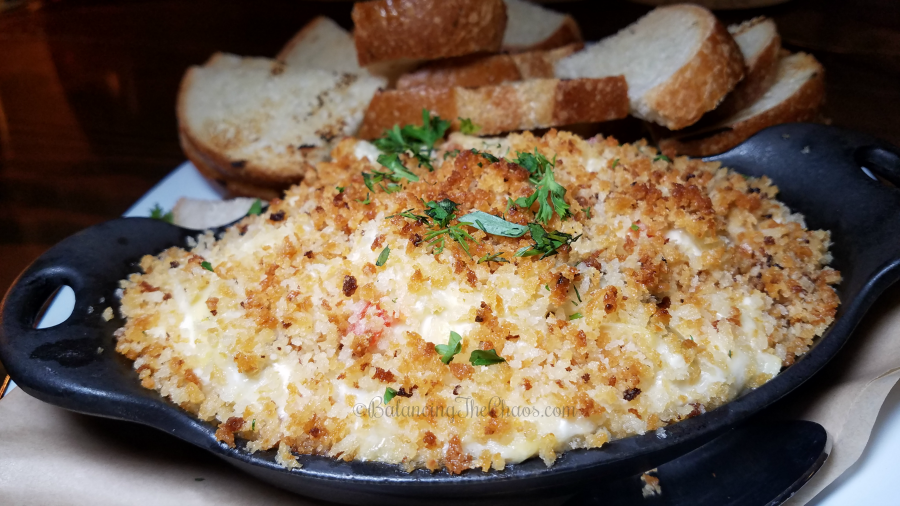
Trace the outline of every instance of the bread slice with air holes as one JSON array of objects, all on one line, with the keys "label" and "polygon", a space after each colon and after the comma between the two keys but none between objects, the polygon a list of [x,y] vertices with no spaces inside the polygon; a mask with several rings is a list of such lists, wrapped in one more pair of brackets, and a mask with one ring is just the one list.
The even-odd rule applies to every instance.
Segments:
[{"label": "bread slice with air holes", "polygon": [[733,147],[764,128],[781,123],[811,121],[816,119],[824,99],[824,69],[813,56],[803,53],[786,55],[779,60],[774,84],[755,102],[718,123],[696,131],[691,131],[686,134],[660,140],[659,147],[667,156],[682,155],[700,157],[720,153]]},{"label": "bread slice with air holes", "polygon": [[532,51],[514,54],[478,55],[471,55],[434,61],[424,65],[415,71],[403,75],[397,80],[396,89],[405,89],[423,86],[434,87],[450,87],[457,86],[471,88],[535,78],[553,78],[554,65],[559,60],[581,49],[582,44],[577,43],[551,50]]},{"label": "bread slice with air holes", "polygon": [[351,73],[361,73],[384,77],[393,83],[400,74],[411,70],[411,65],[388,62],[362,67],[358,64],[353,35],[328,17],[320,16],[311,21],[292,37],[276,56],[277,60],[296,68],[317,69]]},{"label": "bread slice with air holes", "polygon": [[177,102],[177,113],[180,135],[189,142],[190,149],[185,152],[190,158],[192,153],[203,155],[205,163],[234,181],[270,188],[282,188],[300,181],[311,165],[327,158],[332,148],[340,138],[354,134],[360,124],[367,105],[377,90],[385,85],[385,79],[361,74],[349,74],[313,69],[299,69],[266,58],[246,58],[219,53],[202,66],[190,68],[183,78]]},{"label": "bread slice with air holes", "polygon": [[575,43],[582,43],[582,37],[580,29],[576,21],[569,15],[560,13],[530,2],[519,0],[504,0],[507,14],[507,23],[502,42],[502,50],[508,52],[518,52],[551,49]]},{"label": "bread slice with air holes", "polygon": [[556,66],[556,76],[563,78],[598,77],[623,74],[627,80],[632,115],[677,130],[695,123],[705,113],[715,108],[744,76],[744,62],[740,50],[731,35],[709,10],[695,5],[682,4],[655,9],[631,25],[612,36],[590,45],[583,50],[559,61]]},{"label": "bread slice with air holes", "polygon": [[604,78],[563,80],[557,79],[535,79],[475,88],[454,87],[450,88],[422,87],[400,90],[384,90],[377,93],[368,106],[358,137],[365,139],[375,138],[394,125],[422,124],[422,108],[451,121],[451,130],[459,130],[461,126],[459,118],[469,119],[479,127],[477,135],[491,135],[503,132],[607,121],[628,116],[627,86],[622,75]]},{"label": "bread slice with air holes", "polygon": [[502,0],[373,0],[354,4],[352,15],[358,63],[363,66],[385,61],[419,61],[450,57],[481,52],[494,53],[500,50],[506,23],[506,9]]}]

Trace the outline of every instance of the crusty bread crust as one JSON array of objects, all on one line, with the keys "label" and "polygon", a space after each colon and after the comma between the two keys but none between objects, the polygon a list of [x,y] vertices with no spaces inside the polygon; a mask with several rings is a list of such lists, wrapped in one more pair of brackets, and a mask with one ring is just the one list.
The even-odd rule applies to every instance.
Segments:
[{"label": "crusty bread crust", "polygon": [[[714,109],[744,76],[744,63],[742,53],[725,26],[713,18],[714,25],[708,36],[701,44],[695,56],[667,80],[649,91],[644,97],[655,117],[648,118],[672,130],[677,130],[693,124],[706,112]],[[702,8],[691,6],[679,6],[679,8]]]},{"label": "crusty bread crust", "polygon": [[397,81],[396,89],[406,89],[423,86],[434,87],[452,87],[456,86],[472,88],[535,78],[553,78],[553,68],[556,61],[584,47],[582,42],[547,51],[533,51],[515,54],[477,55],[470,55],[436,61],[426,64],[414,72],[404,75]]},{"label": "crusty bread crust", "polygon": [[229,178],[209,165],[209,161],[191,144],[190,140],[180,135],[182,150],[201,175],[228,196],[237,197],[253,197],[268,200],[280,197],[287,186],[282,189],[276,189],[259,186]]},{"label": "crusty bread crust", "polygon": [[583,40],[580,28],[575,20],[570,15],[566,15],[564,20],[557,30],[544,40],[531,45],[523,45],[519,46],[513,45],[503,45],[502,50],[506,52],[513,53],[531,51],[549,50],[572,44],[579,44],[583,46]]},{"label": "crusty bread crust", "polygon": [[421,124],[421,112],[423,108],[452,121],[451,130],[460,129],[459,117],[467,118],[480,127],[478,135],[491,135],[511,131],[560,126],[577,123],[591,123],[623,118],[628,115],[627,83],[622,75],[602,78],[587,78],[567,80],[551,79],[536,79],[470,89],[461,87],[447,88],[418,87],[410,89],[381,91],[376,94],[367,110],[358,137],[365,139],[375,138],[396,124]]},{"label": "crusty bread crust", "polygon": [[506,7],[502,0],[376,0],[355,3],[352,13],[352,18],[355,26],[354,37],[359,65],[364,66],[383,61],[400,60],[429,60],[482,52],[494,53],[500,50],[506,23]]},{"label": "crusty bread crust", "polygon": [[703,157],[723,152],[739,144],[754,134],[770,126],[783,123],[813,121],[819,117],[819,111],[825,97],[824,70],[818,62],[811,58],[817,68],[815,74],[791,95],[772,108],[733,124],[718,124],[686,135],[661,139],[658,144],[662,152],[668,156],[684,155],[696,157]]},{"label": "crusty bread crust", "polygon": [[318,16],[308,23],[289,40],[276,56],[275,59],[283,62],[287,60],[291,52],[294,51],[296,47],[304,43],[306,39],[316,28],[321,23],[326,23],[329,21],[327,17],[323,16]]},{"label": "crusty bread crust", "polygon": [[[750,60],[745,62],[745,77],[725,99],[722,103],[712,114],[717,118],[725,118],[748,106],[761,97],[774,83],[777,73],[781,40],[777,32],[765,47]],[[768,22],[767,18],[757,17],[741,25],[742,29],[746,30],[759,23]]]}]

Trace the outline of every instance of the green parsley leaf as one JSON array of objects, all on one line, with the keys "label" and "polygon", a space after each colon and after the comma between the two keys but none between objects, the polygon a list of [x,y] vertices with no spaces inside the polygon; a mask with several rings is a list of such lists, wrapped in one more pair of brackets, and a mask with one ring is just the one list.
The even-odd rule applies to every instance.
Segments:
[{"label": "green parsley leaf", "polygon": [[252,421],[251,430],[254,431],[255,431],[256,423],[256,419],[253,419]]},{"label": "green parsley leaf", "polygon": [[439,344],[435,346],[435,351],[441,355],[441,360],[444,364],[448,364],[452,361],[453,357],[461,351],[461,336],[452,330],[447,345]]},{"label": "green parsley leaf", "polygon": [[729,358],[732,358],[732,352],[730,349],[728,353]]},{"label": "green parsley leaf", "polygon": [[397,394],[396,390],[390,387],[386,387],[386,389],[383,397],[384,403],[385,405],[389,403]]},{"label": "green parsley leaf", "polygon": [[619,159],[617,157],[613,162],[611,169],[615,169],[616,167],[619,163]]},{"label": "green parsley leaf", "polygon": [[257,215],[261,214],[262,210],[262,203],[260,199],[256,199],[252,204],[248,210],[246,215]]},{"label": "green parsley leaf", "polygon": [[570,321],[578,319],[583,318],[583,315],[580,313],[575,313],[571,315],[568,318]]},{"label": "green parsley leaf", "polygon": [[582,210],[585,214],[587,219],[590,219],[591,217],[591,211],[592,211],[591,207],[584,207],[586,208],[582,208]]},{"label": "green parsley leaf", "polygon": [[390,248],[386,246],[379,255],[376,262],[376,266],[380,267],[384,265],[385,265],[386,262],[388,258],[390,252]]},{"label": "green parsley leaf", "polygon": [[534,154],[517,152],[517,157],[513,162],[525,168],[531,175],[530,182],[535,185],[535,191],[529,198],[522,197],[511,202],[518,206],[528,210],[537,200],[539,207],[535,216],[537,221],[545,224],[549,222],[555,211],[562,220],[569,216],[569,205],[565,201],[566,189],[555,181],[553,170],[555,159],[551,162],[535,148]]},{"label": "green parsley leaf", "polygon": [[577,298],[579,303],[583,302],[578,291],[577,286],[576,287],[573,283],[573,287]]},{"label": "green parsley leaf", "polygon": [[545,284],[545,289],[548,291],[550,291],[549,284]]},{"label": "green parsley leaf", "polygon": [[440,227],[445,227],[448,225],[449,221],[455,218],[455,212],[458,207],[456,203],[448,199],[444,199],[440,201],[430,201],[425,204],[425,214],[435,220]]},{"label": "green parsley leaf", "polygon": [[490,153],[482,151],[472,148],[471,151],[474,154],[479,155],[485,158],[492,163],[497,163],[500,159]]},{"label": "green parsley leaf", "polygon": [[377,161],[378,163],[392,171],[394,176],[407,179],[411,181],[419,181],[419,177],[408,170],[401,162],[398,154],[395,153],[391,154],[383,154],[378,156]]},{"label": "green parsley leaf", "polygon": [[396,125],[391,129],[385,131],[384,136],[372,142],[383,153],[388,155],[406,153],[416,158],[420,166],[425,166],[429,171],[433,171],[431,160],[431,155],[435,142],[443,137],[450,125],[449,121],[444,120],[437,116],[432,118],[427,110],[423,108],[422,112],[423,120],[423,126],[407,125],[402,128]]},{"label": "green parsley leaf", "polygon": [[694,339],[692,335],[689,336],[689,337],[691,341],[694,341]]},{"label": "green parsley leaf", "polygon": [[640,228],[637,224],[633,224],[630,226],[631,230],[635,231],[639,231],[640,229]]},{"label": "green parsley leaf", "polygon": [[504,358],[499,356],[494,348],[490,350],[475,350],[471,352],[469,360],[473,366],[481,365],[487,366],[507,361]]},{"label": "green parsley leaf", "polygon": [[520,237],[528,232],[528,227],[509,222],[499,217],[477,210],[459,218],[458,221],[462,224],[470,225],[481,230],[486,233],[506,237]]},{"label": "green parsley leaf", "polygon": [[515,254],[516,257],[525,257],[537,255],[542,255],[540,259],[557,254],[560,247],[570,244],[580,237],[558,231],[552,231],[548,232],[536,223],[529,223],[528,225],[531,236],[534,241],[533,245],[520,248]]},{"label": "green parsley leaf", "polygon": [[488,262],[509,263],[509,261],[501,256],[504,252],[497,252],[499,253],[487,254],[480,258],[477,262],[478,264]]},{"label": "green parsley leaf", "polygon": [[345,187],[339,186],[337,186],[335,187],[338,192],[339,193],[343,193],[345,191]]},{"label": "green parsley leaf", "polygon": [[468,135],[472,135],[480,131],[482,127],[473,123],[469,118],[460,118],[460,130],[462,134]]},{"label": "green parsley leaf", "polygon": [[172,211],[165,212],[163,208],[157,203],[151,210],[150,216],[151,218],[163,221],[170,223],[173,223],[173,215]]},{"label": "green parsley leaf", "polygon": [[201,267],[211,272],[214,272],[214,270],[210,262],[206,261],[202,261],[201,263]]},{"label": "green parsley leaf", "polygon": [[355,199],[355,201],[360,203],[364,205],[368,205],[371,203],[370,196],[370,195],[367,191],[367,196],[365,200],[363,200]]},{"label": "green parsley leaf", "polygon": [[661,154],[657,156],[656,156],[653,161],[663,160],[663,161],[671,163],[671,159],[670,159],[665,155]]},{"label": "green parsley leaf", "polygon": [[459,155],[461,150],[457,149],[453,149],[455,150],[445,152],[443,156],[444,161],[445,160],[449,157],[455,157]]}]

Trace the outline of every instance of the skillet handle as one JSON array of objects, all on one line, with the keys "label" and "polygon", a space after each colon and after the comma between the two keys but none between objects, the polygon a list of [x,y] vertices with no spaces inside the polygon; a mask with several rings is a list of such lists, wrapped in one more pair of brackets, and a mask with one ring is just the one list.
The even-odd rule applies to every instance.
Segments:
[{"label": "skillet handle", "polygon": [[[118,281],[139,270],[138,262],[144,254],[183,244],[186,237],[196,233],[156,220],[144,218],[123,218],[93,226],[62,241],[41,256],[19,276],[0,304],[0,359],[17,385],[29,394],[41,400],[73,411],[142,423],[160,428],[201,446],[214,443],[209,441],[209,428],[139,384],[131,362],[116,352],[114,332],[125,323],[118,315],[108,321],[101,315],[106,307],[118,307]],[[74,310],[66,321],[51,328],[35,329],[36,316],[47,299],[62,285],[69,285],[75,293]]]},{"label": "skillet handle", "polygon": [[[900,278],[900,148],[862,133],[824,125],[796,123],[775,126],[762,131],[732,150],[706,159],[719,162],[742,173],[754,176],[767,175],[779,188],[778,198],[788,204],[792,211],[803,213],[809,228],[830,230],[834,257],[833,266],[844,274],[845,281],[840,286],[843,299],[848,300],[858,293],[865,292],[861,306],[866,308],[889,286]],[[877,180],[866,174],[862,167],[873,173]]]}]

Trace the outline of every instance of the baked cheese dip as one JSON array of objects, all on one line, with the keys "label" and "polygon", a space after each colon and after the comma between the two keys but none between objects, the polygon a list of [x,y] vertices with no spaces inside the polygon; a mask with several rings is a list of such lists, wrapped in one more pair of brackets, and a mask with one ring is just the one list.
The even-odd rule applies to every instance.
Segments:
[{"label": "baked cheese dip", "polygon": [[561,452],[576,448],[601,448],[607,441],[656,430],[722,405],[746,390],[762,385],[803,354],[832,321],[839,302],[833,287],[841,276],[829,266],[829,232],[806,230],[803,218],[775,199],[777,188],[766,178],[748,178],[712,163],[683,158],[671,161],[643,142],[621,145],[613,138],[584,138],[553,130],[540,138],[528,133],[490,140],[454,134],[436,150],[431,150],[446,128],[436,119],[423,127],[398,129],[373,144],[346,138],[316,170],[259,214],[248,216],[220,236],[203,233],[185,249],[175,247],[141,260],[141,272],[121,282],[121,312],[127,322],[117,333],[117,350],[131,359],[143,385],[218,427],[217,438],[228,446],[244,440],[249,452],[272,449],[283,466],[296,468],[298,453],[461,473],[467,469],[493,470],[537,456],[550,466]]}]

